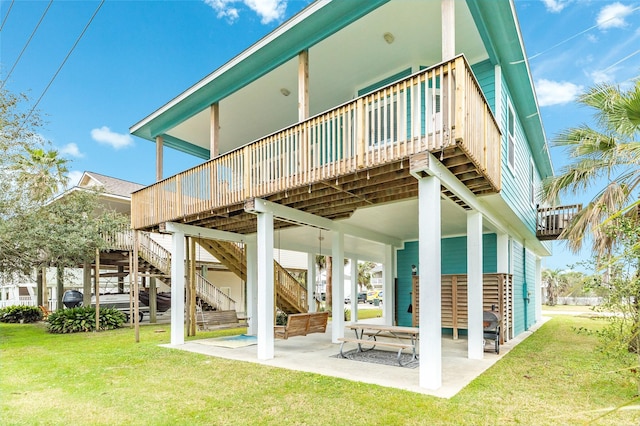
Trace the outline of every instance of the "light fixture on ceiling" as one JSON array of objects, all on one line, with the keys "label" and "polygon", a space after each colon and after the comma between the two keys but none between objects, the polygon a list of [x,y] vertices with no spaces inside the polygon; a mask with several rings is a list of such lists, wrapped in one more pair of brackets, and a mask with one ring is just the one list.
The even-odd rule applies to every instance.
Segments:
[{"label": "light fixture on ceiling", "polygon": [[282,95],[286,97],[290,95],[291,91],[286,88],[281,88],[280,91]]},{"label": "light fixture on ceiling", "polygon": [[389,32],[385,32],[383,35],[384,40],[389,44],[391,44],[394,42],[395,38],[395,37],[393,34]]}]

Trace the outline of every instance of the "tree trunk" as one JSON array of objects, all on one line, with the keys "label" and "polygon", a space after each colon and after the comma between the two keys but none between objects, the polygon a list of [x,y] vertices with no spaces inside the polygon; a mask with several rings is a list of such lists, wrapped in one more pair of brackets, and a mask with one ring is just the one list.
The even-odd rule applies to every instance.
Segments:
[{"label": "tree trunk", "polygon": [[325,309],[330,312],[332,311],[332,259],[329,255],[326,258],[325,272],[326,270],[326,289],[325,287],[326,298]]}]

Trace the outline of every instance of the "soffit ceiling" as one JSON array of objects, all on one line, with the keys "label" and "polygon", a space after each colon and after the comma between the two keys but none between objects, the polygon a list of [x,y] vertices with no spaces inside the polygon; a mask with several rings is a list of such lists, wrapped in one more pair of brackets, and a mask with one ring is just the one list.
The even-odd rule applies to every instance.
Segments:
[{"label": "soffit ceiling", "polygon": [[[309,88],[310,116],[314,115],[356,98],[359,90],[406,69],[410,68],[414,71],[441,61],[441,4],[436,1],[396,1],[384,5],[309,49]],[[289,126],[298,121],[298,58],[295,56],[289,61],[219,102],[220,140],[219,150],[222,154]],[[462,2],[456,2],[456,52],[464,52],[470,63],[486,60],[488,56],[466,4]],[[167,132],[171,136],[209,150],[211,113],[208,107]],[[389,44],[382,38],[386,32],[394,35],[394,42]],[[280,89],[286,89],[291,94],[284,96]]]}]

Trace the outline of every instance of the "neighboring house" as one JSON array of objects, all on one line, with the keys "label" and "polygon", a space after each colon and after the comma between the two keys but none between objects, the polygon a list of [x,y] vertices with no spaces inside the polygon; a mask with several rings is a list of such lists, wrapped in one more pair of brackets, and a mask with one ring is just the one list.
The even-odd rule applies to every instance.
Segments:
[{"label": "neighboring house", "polygon": [[[172,232],[174,258],[183,256],[185,235],[245,246],[250,332],[258,335],[257,357],[263,359],[274,358],[274,313],[281,290],[273,277],[273,247],[306,252],[309,258],[309,289],[313,289],[313,257],[320,253],[333,256],[333,312],[342,312],[344,288],[343,258],[382,263],[383,317],[388,324],[420,325],[420,386],[436,389],[442,385],[441,334],[467,334],[469,358],[483,358],[483,310],[495,309],[502,316],[502,341],[521,334],[540,320],[540,259],[550,254],[550,245],[537,237],[556,238],[564,223],[554,209],[538,211],[538,185],[553,172],[527,60],[513,4],[508,0],[480,1],[318,0],[242,53],[176,97],[132,127],[130,133],[157,143],[157,183],[132,193],[132,223],[135,230]],[[184,343],[182,305],[184,265],[175,261],[172,267],[174,314],[170,343]],[[162,155],[165,145],[201,158],[203,164],[166,179],[162,174]],[[344,334],[344,318],[334,315],[331,330],[333,343]]]}]

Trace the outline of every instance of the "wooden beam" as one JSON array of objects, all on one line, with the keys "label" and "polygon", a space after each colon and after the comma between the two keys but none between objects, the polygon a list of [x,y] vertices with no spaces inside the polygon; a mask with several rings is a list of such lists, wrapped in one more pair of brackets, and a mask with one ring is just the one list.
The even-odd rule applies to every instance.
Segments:
[{"label": "wooden beam", "polygon": [[298,118],[300,122],[305,121],[309,116],[309,92],[308,88],[309,72],[309,61],[308,50],[304,50],[298,54]]},{"label": "wooden beam", "polygon": [[219,103],[216,102],[210,106],[210,160],[219,156],[219,130],[220,126],[219,119]]},{"label": "wooden beam", "polygon": [[163,137],[159,134],[156,138],[156,182],[162,181],[163,177]]}]

